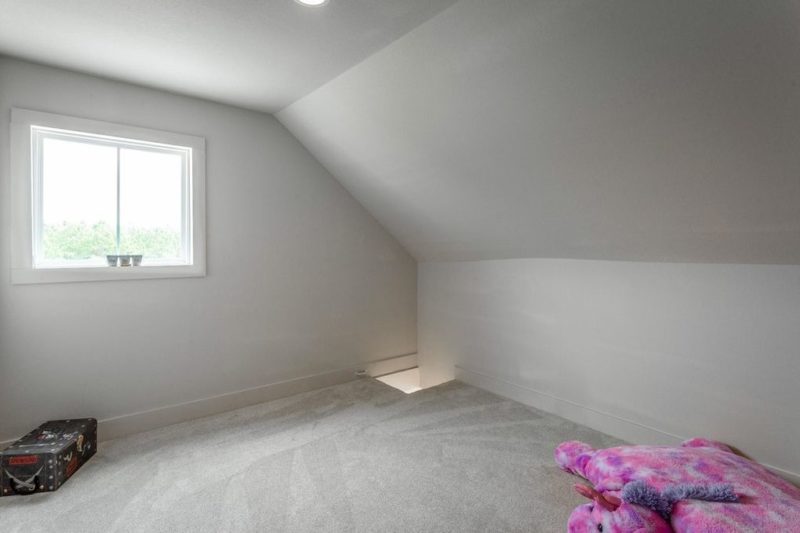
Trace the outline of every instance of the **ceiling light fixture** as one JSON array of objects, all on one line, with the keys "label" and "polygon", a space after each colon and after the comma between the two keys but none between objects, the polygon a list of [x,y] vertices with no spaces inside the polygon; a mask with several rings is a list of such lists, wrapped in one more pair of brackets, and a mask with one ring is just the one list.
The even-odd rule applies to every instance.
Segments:
[{"label": "ceiling light fixture", "polygon": [[294,0],[298,3],[305,6],[318,7],[327,4],[329,0]]}]

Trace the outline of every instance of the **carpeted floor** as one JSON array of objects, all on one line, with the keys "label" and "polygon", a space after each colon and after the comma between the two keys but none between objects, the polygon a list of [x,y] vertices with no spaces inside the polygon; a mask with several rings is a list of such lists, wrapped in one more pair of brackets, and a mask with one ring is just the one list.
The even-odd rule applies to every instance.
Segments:
[{"label": "carpeted floor", "polygon": [[4,532],[126,532],[343,531],[376,532],[564,531],[569,511],[582,500],[571,490],[575,479],[554,467],[551,450],[562,440],[581,439],[600,447],[616,444],[616,439],[460,383],[454,382],[408,395],[372,379],[361,380],[104,443],[96,456],[57,492],[23,497],[0,498],[0,529]]}]

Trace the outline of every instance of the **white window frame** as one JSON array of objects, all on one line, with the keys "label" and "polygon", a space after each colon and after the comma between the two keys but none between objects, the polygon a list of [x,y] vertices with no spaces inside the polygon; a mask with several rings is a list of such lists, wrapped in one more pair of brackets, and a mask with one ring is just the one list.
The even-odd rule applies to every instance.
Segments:
[{"label": "white window frame", "polygon": [[[201,137],[23,109],[13,108],[11,114],[11,204],[12,222],[11,279],[14,284],[125,280],[162,278],[201,277],[206,275],[205,219],[205,139]],[[36,148],[40,146],[42,134],[48,135],[48,129],[97,136],[97,142],[132,146],[139,145],[152,149],[161,144],[188,150],[185,185],[182,238],[189,239],[181,244],[187,255],[180,264],[161,265],[155,264],[132,267],[85,266],[54,267],[36,266],[34,248],[41,237],[41,228],[34,219],[35,205],[41,206],[41,173],[34,171],[40,157]]]}]

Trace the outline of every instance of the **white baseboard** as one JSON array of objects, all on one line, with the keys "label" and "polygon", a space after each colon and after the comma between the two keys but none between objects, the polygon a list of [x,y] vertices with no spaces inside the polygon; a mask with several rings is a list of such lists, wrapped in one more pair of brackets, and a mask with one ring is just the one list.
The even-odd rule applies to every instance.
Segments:
[{"label": "white baseboard", "polygon": [[[158,408],[146,411],[98,420],[98,437],[101,442],[190,420],[213,415],[264,402],[347,382],[356,379],[354,367],[298,378],[193,401]],[[10,445],[15,439],[0,442],[0,449]]]},{"label": "white baseboard", "polygon": [[[456,366],[456,379],[465,383],[544,411],[555,414],[569,420],[632,443],[676,445],[688,438],[657,429],[616,415],[598,410],[527,387],[484,373]],[[800,486],[800,474],[770,465],[761,463],[766,467],[778,475]]]},{"label": "white baseboard", "polygon": [[366,366],[366,371],[369,376],[375,377],[410,369],[418,366],[418,358],[417,353],[391,357],[377,361],[370,362]]},{"label": "white baseboard", "polygon": [[260,403],[347,382],[355,379],[355,368],[348,368],[265,385],[212,397],[99,421],[98,434],[102,436],[102,440],[108,440],[198,418],[217,414]]}]

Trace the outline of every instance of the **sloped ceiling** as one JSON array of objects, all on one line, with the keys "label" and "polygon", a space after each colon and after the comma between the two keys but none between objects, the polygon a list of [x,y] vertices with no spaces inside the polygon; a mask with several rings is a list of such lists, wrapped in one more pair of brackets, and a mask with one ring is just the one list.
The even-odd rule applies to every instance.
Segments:
[{"label": "sloped ceiling", "polygon": [[325,7],[309,7],[287,0],[0,0],[0,53],[102,76],[192,95],[259,110],[273,112],[306,94],[367,57],[452,4],[456,0],[331,0]]},{"label": "sloped ceiling", "polygon": [[800,264],[800,2],[736,0],[462,0],[387,47],[279,113],[278,117],[420,261],[527,257],[593,258],[656,261]]}]

